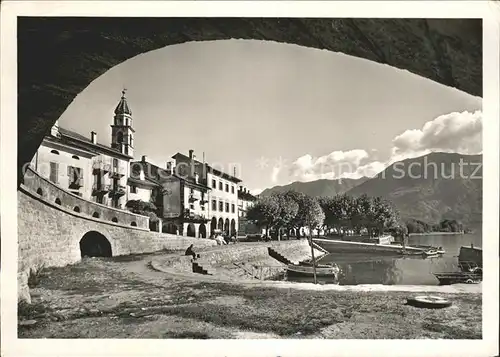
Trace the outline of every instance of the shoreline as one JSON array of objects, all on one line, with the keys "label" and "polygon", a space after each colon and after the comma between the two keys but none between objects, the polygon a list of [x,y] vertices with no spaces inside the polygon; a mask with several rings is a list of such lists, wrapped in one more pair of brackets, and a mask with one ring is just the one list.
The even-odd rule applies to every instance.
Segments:
[{"label": "shoreline", "polygon": [[425,233],[410,233],[409,236],[422,236],[439,235],[468,235],[472,233],[456,232],[427,232]]}]

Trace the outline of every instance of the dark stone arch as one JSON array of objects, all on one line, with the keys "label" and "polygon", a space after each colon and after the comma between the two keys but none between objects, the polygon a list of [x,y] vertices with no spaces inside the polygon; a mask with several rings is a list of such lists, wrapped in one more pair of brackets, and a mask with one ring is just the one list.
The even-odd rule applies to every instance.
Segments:
[{"label": "dark stone arch", "polygon": [[132,226],[136,227],[137,225],[137,224],[134,220],[132,223],[131,221],[131,226]]},{"label": "dark stone arch", "polygon": [[190,237],[196,237],[196,233],[195,226],[193,223],[189,223],[187,227],[187,230],[186,235]]},{"label": "dark stone arch", "polygon": [[117,217],[113,217],[112,220],[112,222],[117,223],[118,223],[118,218]]},{"label": "dark stone arch", "polygon": [[43,196],[43,190],[40,188],[38,188],[36,192],[37,192],[38,195]]},{"label": "dark stone arch", "polygon": [[58,198],[56,198],[55,201],[56,204],[61,205],[62,203],[60,199]]},{"label": "dark stone arch", "polygon": [[214,217],[212,217],[210,225],[210,229],[211,235],[213,235],[215,230],[216,228],[217,230],[217,219],[214,215]]},{"label": "dark stone arch", "polygon": [[80,207],[79,206],[75,206],[73,209],[74,212],[80,213]]},{"label": "dark stone arch", "polygon": [[96,231],[88,231],[82,238],[79,243],[80,247],[81,257],[112,257],[112,250],[111,245],[108,239],[102,234]]},{"label": "dark stone arch", "polygon": [[177,234],[177,225],[173,223],[165,223],[167,224],[163,224],[162,229],[162,233]]},{"label": "dark stone arch", "polygon": [[[48,130],[76,96],[94,80],[114,66],[137,55],[170,45],[193,41],[210,41],[236,38],[271,41],[327,50],[367,59],[408,71],[477,96],[482,96],[482,19],[422,19],[280,18],[125,18],[99,17],[78,18],[64,17],[20,17],[17,22],[18,52],[18,184],[22,179],[22,166],[30,161]],[[45,64],[41,66],[33,65],[34,61]]]},{"label": "dark stone arch", "polygon": [[198,233],[199,238],[206,238],[207,236],[207,232],[206,225],[203,223],[201,223],[199,227],[199,235]]},{"label": "dark stone arch", "polygon": [[224,227],[224,222],[223,218],[219,218],[218,222],[218,226],[217,228],[222,231],[223,231]]},{"label": "dark stone arch", "polygon": [[98,212],[94,212],[92,215],[92,217],[96,218],[100,218],[100,214]]},{"label": "dark stone arch", "polygon": [[236,227],[236,223],[235,219],[232,219],[230,225],[230,234],[231,236],[235,236],[237,233]]},{"label": "dark stone arch", "polygon": [[228,218],[227,217],[224,223],[224,231],[226,235],[228,235],[230,231],[230,222]]}]

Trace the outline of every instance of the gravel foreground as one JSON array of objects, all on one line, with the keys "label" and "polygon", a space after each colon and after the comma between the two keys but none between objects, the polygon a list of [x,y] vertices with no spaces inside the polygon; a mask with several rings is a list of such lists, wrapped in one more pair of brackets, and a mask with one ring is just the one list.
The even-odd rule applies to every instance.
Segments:
[{"label": "gravel foreground", "polygon": [[265,286],[245,287],[230,284],[176,280],[147,267],[152,255],[141,255],[107,259],[91,258],[69,267],[45,269],[31,287],[32,305],[19,305],[18,338],[192,338],[197,339],[310,338],[367,339],[482,339],[481,313],[482,307],[481,294],[438,294],[454,302],[452,306],[444,309],[422,309],[406,305],[406,298],[416,294],[393,291],[378,292],[370,291],[353,291],[278,289]]}]

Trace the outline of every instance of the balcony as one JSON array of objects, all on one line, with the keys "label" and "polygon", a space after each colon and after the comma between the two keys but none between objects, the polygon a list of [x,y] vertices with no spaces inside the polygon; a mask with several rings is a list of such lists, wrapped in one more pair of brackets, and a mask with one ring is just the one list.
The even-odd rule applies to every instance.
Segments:
[{"label": "balcony", "polygon": [[83,178],[79,178],[69,183],[68,188],[71,189],[79,189],[84,186],[84,182]]},{"label": "balcony", "polygon": [[92,194],[94,195],[105,194],[110,191],[111,187],[110,188],[110,184],[98,183],[94,183],[93,187],[92,188]]},{"label": "balcony", "polygon": [[182,216],[183,219],[194,222],[205,222],[209,220],[204,216],[206,215],[201,215],[196,213],[192,210],[189,209],[185,209]]},{"label": "balcony", "polygon": [[112,166],[109,172],[109,176],[112,178],[120,178],[124,176],[125,174],[125,168],[120,166]]},{"label": "balcony", "polygon": [[98,160],[94,162],[93,163],[93,170],[94,174],[98,174],[100,172],[106,173],[110,171],[111,169],[111,164],[103,160]]},{"label": "balcony", "polygon": [[126,187],[123,185],[117,185],[112,187],[109,194],[112,196],[119,197],[125,195],[126,191]]}]

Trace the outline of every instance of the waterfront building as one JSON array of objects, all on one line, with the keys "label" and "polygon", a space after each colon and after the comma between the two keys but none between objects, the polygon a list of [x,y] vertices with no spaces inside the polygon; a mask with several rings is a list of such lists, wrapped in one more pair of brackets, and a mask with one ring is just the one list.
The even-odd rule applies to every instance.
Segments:
[{"label": "waterfront building", "polygon": [[245,217],[246,217],[246,213],[249,208],[254,205],[257,200],[257,197],[251,194],[248,190],[248,189],[242,186],[239,186],[238,191],[238,206],[239,218],[240,220]]},{"label": "waterfront building", "polygon": [[187,156],[179,152],[173,156],[176,174],[182,177],[190,177],[201,184],[209,188],[208,197],[208,206],[205,211],[207,216],[210,220],[208,224],[209,231],[211,236],[217,228],[227,235],[237,235],[238,227],[238,205],[237,186],[243,181],[234,175],[231,175],[208,164],[197,160],[193,150],[189,150],[189,155]]},{"label": "waterfront building", "polygon": [[179,174],[172,162],[167,162],[164,169],[147,161],[147,157],[143,156],[141,161],[131,162],[131,176],[129,180],[129,188],[142,200],[154,203],[157,208],[157,214],[162,220],[163,232],[193,237],[208,238],[209,226],[209,210],[208,199],[210,187],[200,181],[197,175],[187,175]]},{"label": "waterfront building", "polygon": [[97,142],[97,133],[93,131],[86,137],[70,130],[60,127],[57,120],[53,126],[49,135],[45,136],[30,164],[31,168],[63,189],[90,201],[116,208],[124,209],[128,200],[127,179],[129,175],[129,164],[133,154],[133,140],[132,113],[123,92],[120,100],[114,112],[114,120],[111,126],[112,130],[111,146],[108,146]]}]

